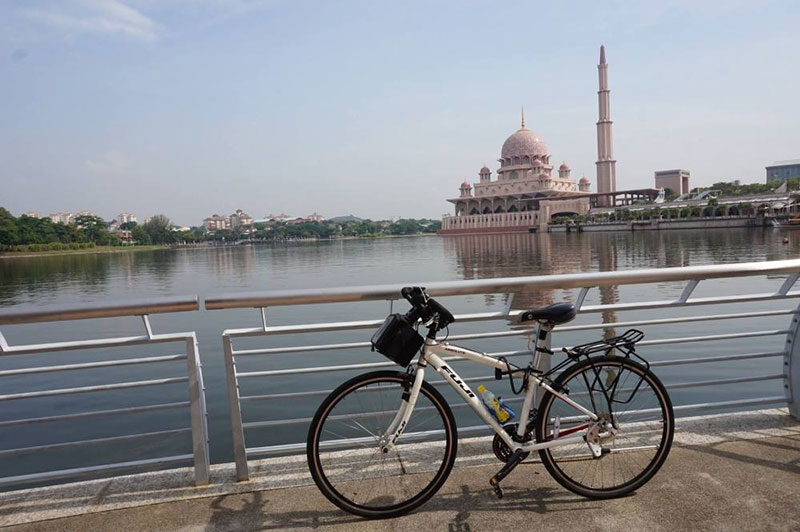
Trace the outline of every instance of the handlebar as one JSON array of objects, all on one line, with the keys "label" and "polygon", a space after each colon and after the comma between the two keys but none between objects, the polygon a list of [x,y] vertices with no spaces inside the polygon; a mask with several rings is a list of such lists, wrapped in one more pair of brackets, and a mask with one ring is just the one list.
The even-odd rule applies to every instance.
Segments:
[{"label": "handlebar", "polygon": [[443,329],[455,321],[454,316],[446,308],[426,294],[424,287],[405,287],[401,289],[401,295],[412,305],[412,309],[404,316],[409,323],[415,323],[418,319],[422,319],[423,323],[430,323],[429,327],[435,332]]}]

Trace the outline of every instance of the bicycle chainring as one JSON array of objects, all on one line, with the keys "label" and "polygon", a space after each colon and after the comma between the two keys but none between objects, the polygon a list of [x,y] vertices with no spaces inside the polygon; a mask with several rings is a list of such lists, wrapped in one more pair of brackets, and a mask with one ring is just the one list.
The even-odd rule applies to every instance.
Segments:
[{"label": "bicycle chainring", "polygon": [[[508,446],[497,434],[495,434],[492,441],[492,449],[494,454],[499,461],[506,463],[512,454],[512,450]],[[518,428],[518,423],[512,423],[504,425],[503,429],[517,442],[518,438],[516,432]],[[529,441],[531,439],[530,435],[526,435],[525,441]],[[523,459],[527,457],[529,453],[524,453]]]}]

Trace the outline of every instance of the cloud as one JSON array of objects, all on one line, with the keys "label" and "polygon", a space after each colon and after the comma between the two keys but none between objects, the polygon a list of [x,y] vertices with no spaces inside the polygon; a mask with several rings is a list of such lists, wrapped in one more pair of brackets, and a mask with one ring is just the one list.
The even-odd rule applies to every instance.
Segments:
[{"label": "cloud", "polygon": [[119,175],[129,168],[130,162],[123,153],[115,150],[110,150],[104,154],[101,158],[94,160],[89,159],[84,162],[84,167],[87,172],[92,175],[106,177],[114,177]]},{"label": "cloud", "polygon": [[43,24],[71,32],[121,35],[131,38],[151,42],[157,39],[156,24],[149,18],[140,12],[118,0],[68,0],[61,2],[51,2],[40,8],[36,8],[25,10],[28,17]]}]

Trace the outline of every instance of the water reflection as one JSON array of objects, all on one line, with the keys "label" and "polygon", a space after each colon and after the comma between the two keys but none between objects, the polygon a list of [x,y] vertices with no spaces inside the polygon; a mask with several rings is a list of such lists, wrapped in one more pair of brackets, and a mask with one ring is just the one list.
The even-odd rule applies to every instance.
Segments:
[{"label": "water reflection", "polygon": [[[473,279],[515,276],[561,274],[595,271],[616,271],[618,264],[617,239],[608,234],[592,235],[587,238],[583,235],[555,234],[505,234],[501,235],[469,235],[444,238],[445,251],[457,255],[459,272],[463,279]],[[518,309],[538,307],[573,298],[572,290],[531,290],[519,289],[504,297],[503,303],[508,303],[508,297],[513,297],[513,307]],[[601,287],[600,294],[602,304],[613,304],[619,301],[618,286]],[[603,312],[603,322],[616,322],[616,313],[612,311]],[[605,334],[614,335],[614,328],[609,328]],[[493,296],[487,296],[487,303],[493,303]]]},{"label": "water reflection", "polygon": [[38,304],[46,304],[60,298],[65,288],[74,287],[85,293],[99,293],[105,290],[112,265],[106,256],[95,254],[78,254],[61,256],[0,259],[0,306],[7,306],[27,302],[34,302]]}]

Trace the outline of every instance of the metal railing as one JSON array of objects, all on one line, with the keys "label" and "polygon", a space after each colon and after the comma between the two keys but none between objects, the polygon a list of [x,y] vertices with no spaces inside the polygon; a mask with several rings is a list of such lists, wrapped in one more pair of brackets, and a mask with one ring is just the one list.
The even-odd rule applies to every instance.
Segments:
[{"label": "metal railing", "polygon": [[[581,315],[597,315],[602,313],[777,301],[799,298],[800,291],[792,289],[800,274],[800,260],[769,262],[507,278],[446,282],[421,283],[433,297],[481,294],[511,294],[504,311],[456,315],[457,322],[464,323],[514,319],[522,310],[512,310],[513,292],[524,290],[579,289],[574,301]],[[236,358],[340,350],[370,349],[369,341],[322,343],[250,349],[234,349],[234,341],[248,337],[273,337],[277,335],[299,335],[360,330],[361,339],[368,335],[363,330],[373,329],[382,323],[385,314],[369,320],[269,326],[265,311],[267,307],[387,300],[391,312],[393,301],[399,299],[399,284],[313,290],[291,290],[229,295],[206,298],[205,308],[211,310],[254,308],[260,311],[261,327],[225,330],[222,334],[237,479],[249,479],[248,458],[305,449],[305,442],[257,447],[247,447],[245,430],[268,427],[276,428],[309,423],[309,417],[242,422],[242,405],[273,401],[291,401],[307,397],[323,398],[330,390],[312,390],[242,396],[240,389],[241,381],[259,378],[285,378],[291,376],[392,367],[394,363],[377,359],[371,362],[256,371],[236,371]],[[753,398],[677,405],[675,413],[770,404],[789,405],[791,414],[800,417],[800,328],[798,324],[798,309],[714,313],[705,315],[666,317],[556,327],[555,333],[621,327],[655,327],[703,320],[712,323],[744,319],[767,319],[789,317],[789,321],[768,328],[729,333],[647,339],[637,345],[652,346],[778,336],[786,337],[785,348],[772,350],[663,360],[650,363],[653,367],[664,366],[723,363],[746,360],[783,357],[783,370],[773,374],[667,383],[670,390],[782,379],[784,393]],[[591,288],[667,282],[686,281],[678,298],[666,300],[583,304]],[[691,297],[702,280],[784,274],[785,278],[776,291],[709,297]],[[503,330],[449,336],[452,342],[527,336],[530,330]],[[488,353],[493,356],[530,356],[530,350],[523,350]],[[485,427],[458,428],[461,433],[482,431]],[[464,379],[469,382],[488,378]]]},{"label": "metal railing", "polygon": [[157,334],[152,331],[149,314],[194,311],[199,309],[198,296],[188,296],[75,306],[55,306],[26,309],[0,310],[0,326],[69,320],[132,316],[140,316],[144,327],[144,335],[10,346],[0,332],[0,357],[34,354],[175,343],[182,344],[180,354],[117,359],[109,359],[69,364],[22,367],[0,371],[0,379],[52,373],[155,364],[186,360],[186,370],[183,375],[143,380],[130,380],[87,386],[42,389],[0,395],[0,403],[25,401],[76,394],[100,394],[117,390],[129,391],[182,383],[188,387],[187,400],[111,408],[107,405],[100,409],[0,421],[0,428],[9,429],[70,421],[70,432],[79,431],[82,423],[96,419],[175,410],[189,410],[189,426],[154,431],[129,433],[99,438],[76,440],[0,450],[0,459],[52,451],[89,449],[97,447],[135,442],[143,439],[170,438],[191,433],[192,449],[190,453],[36,472],[0,478],[0,486],[9,486],[125,471],[138,471],[166,465],[193,461],[196,485],[209,483],[209,444],[202,370],[195,332]]}]

